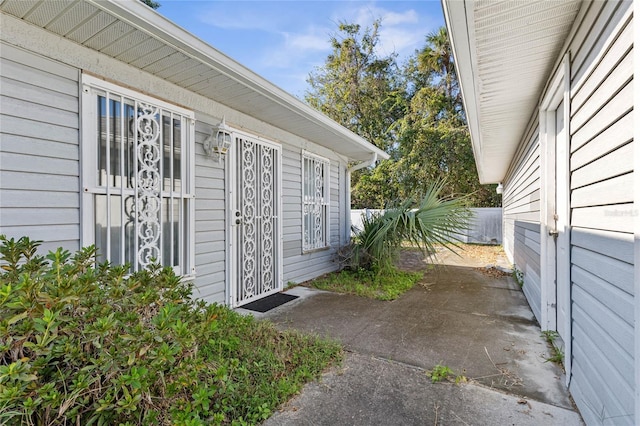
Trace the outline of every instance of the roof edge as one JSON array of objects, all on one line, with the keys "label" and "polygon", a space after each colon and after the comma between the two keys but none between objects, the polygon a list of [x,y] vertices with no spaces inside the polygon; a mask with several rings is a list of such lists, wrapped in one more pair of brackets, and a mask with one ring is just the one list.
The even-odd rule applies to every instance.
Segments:
[{"label": "roof edge", "polygon": [[385,151],[331,119],[233,59],[218,50],[141,2],[135,1],[126,2],[115,0],[85,0],[93,5],[150,34],[187,55],[199,60],[217,70],[221,73],[278,104],[337,135],[344,137],[352,141],[354,146],[362,148],[366,152],[377,154],[379,158],[388,159],[389,155]]},{"label": "roof edge", "polygon": [[473,11],[468,9],[466,1],[454,0],[441,0],[445,22],[449,36],[455,65],[463,100],[463,104],[470,132],[473,152],[480,184],[498,183],[486,180],[483,164],[482,137],[480,129],[480,123],[478,97],[476,82],[476,70],[477,66],[473,60],[475,48],[472,39],[473,29],[474,25],[472,17]]}]

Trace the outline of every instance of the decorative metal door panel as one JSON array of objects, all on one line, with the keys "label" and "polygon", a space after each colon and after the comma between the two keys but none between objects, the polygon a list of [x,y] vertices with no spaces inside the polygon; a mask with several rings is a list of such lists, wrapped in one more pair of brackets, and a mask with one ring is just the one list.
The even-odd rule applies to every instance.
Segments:
[{"label": "decorative metal door panel", "polygon": [[280,177],[281,157],[280,148],[276,145],[244,137],[236,137],[231,166],[232,182],[232,208],[231,215],[232,237],[232,306],[242,305],[282,290],[280,275],[281,267],[280,243]]}]

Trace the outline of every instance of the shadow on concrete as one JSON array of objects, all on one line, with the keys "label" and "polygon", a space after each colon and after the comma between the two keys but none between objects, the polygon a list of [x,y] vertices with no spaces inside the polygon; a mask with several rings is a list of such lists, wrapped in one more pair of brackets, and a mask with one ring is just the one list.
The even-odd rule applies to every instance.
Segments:
[{"label": "shadow on concrete", "polygon": [[[325,374],[319,383],[310,384],[280,412],[267,421],[268,425],[295,424],[581,424],[579,415],[575,412],[564,385],[564,375],[560,367],[546,360],[551,354],[521,290],[512,278],[481,267],[478,260],[442,253],[436,265],[428,267],[418,252],[406,252],[404,263],[409,269],[426,269],[424,278],[412,289],[395,301],[379,301],[353,296],[319,291],[299,286],[287,291],[301,297],[297,300],[258,317],[270,319],[282,328],[291,328],[339,340],[344,344],[347,354],[344,365]],[[432,384],[426,373],[437,364],[445,365],[469,381],[463,384],[443,383]]]}]

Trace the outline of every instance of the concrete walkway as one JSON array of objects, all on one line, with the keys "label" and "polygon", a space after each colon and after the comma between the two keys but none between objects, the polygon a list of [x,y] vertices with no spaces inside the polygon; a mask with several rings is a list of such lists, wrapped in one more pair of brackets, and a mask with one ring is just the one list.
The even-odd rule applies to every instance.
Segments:
[{"label": "concrete walkway", "polygon": [[[581,425],[580,416],[574,410],[564,385],[565,376],[558,366],[545,360],[551,355],[519,287],[510,276],[498,276],[479,267],[478,260],[448,255],[440,256],[440,264],[427,271],[423,280],[411,290],[395,301],[386,302],[298,287],[286,291],[301,297],[258,317],[270,319],[283,328],[292,328],[337,339],[346,346],[345,362],[325,374],[320,381],[307,385],[302,392],[267,421],[267,425]],[[468,380],[460,384],[449,382],[432,383],[426,372],[438,364],[447,366]],[[427,268],[418,252],[407,252],[404,263],[417,268]]]}]

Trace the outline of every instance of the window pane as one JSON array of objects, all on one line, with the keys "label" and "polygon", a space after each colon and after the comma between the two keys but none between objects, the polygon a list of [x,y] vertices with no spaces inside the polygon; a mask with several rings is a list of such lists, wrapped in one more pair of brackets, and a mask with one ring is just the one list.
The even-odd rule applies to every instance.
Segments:
[{"label": "window pane", "polygon": [[163,218],[163,224],[162,228],[163,236],[163,266],[178,266],[180,263],[180,243],[181,239],[179,223],[180,225],[180,204],[178,199],[163,198],[162,202]]},{"label": "window pane", "polygon": [[108,129],[106,102],[106,98],[102,96],[98,96],[97,101],[97,116],[98,142],[97,159],[98,181],[98,186],[106,186],[106,150],[107,144],[106,137]]},{"label": "window pane", "polygon": [[135,159],[136,136],[135,131],[135,109],[133,105],[127,102],[124,107],[124,112],[126,119],[124,128],[126,139],[126,147],[124,155],[124,174],[126,179],[125,188],[134,188],[135,184],[135,167],[134,163]]},{"label": "window pane", "polygon": [[177,198],[172,200],[173,219],[172,223],[173,243],[173,265],[176,266],[181,264],[180,260],[181,243],[183,240],[183,236],[180,231],[180,221],[183,220],[180,210],[180,202]]},{"label": "window pane", "polygon": [[107,260],[107,248],[108,244],[107,242],[108,234],[107,211],[106,195],[95,195],[95,245],[98,250],[97,256],[97,260],[99,263]]},{"label": "window pane", "polygon": [[121,205],[122,197],[118,195],[112,195],[110,198],[110,220],[111,218],[110,235],[111,242],[110,246],[111,250],[110,255],[110,261],[116,264],[120,264],[124,263],[121,257],[122,239],[121,233],[122,231],[122,222]]},{"label": "window pane", "polygon": [[135,256],[136,251],[135,246],[135,197],[132,195],[125,197],[124,201],[125,215],[125,239],[124,243],[125,253],[125,258],[123,263],[128,262],[133,267],[136,261]]},{"label": "window pane", "polygon": [[114,187],[119,187],[120,166],[121,136],[121,119],[120,102],[110,98],[109,103],[109,150],[110,148],[109,159],[110,164],[109,169],[109,184]]},{"label": "window pane", "polygon": [[162,191],[171,191],[171,185],[172,171],[171,167],[172,157],[172,150],[171,145],[172,133],[171,120],[169,116],[162,116],[162,127],[163,131],[162,136],[162,145],[163,161],[162,165],[163,169],[162,173],[163,177],[162,182]]},{"label": "window pane", "polygon": [[181,160],[182,156],[181,131],[181,124],[179,119],[174,119],[173,124],[173,190],[177,192],[181,192],[181,179],[182,173]]}]

